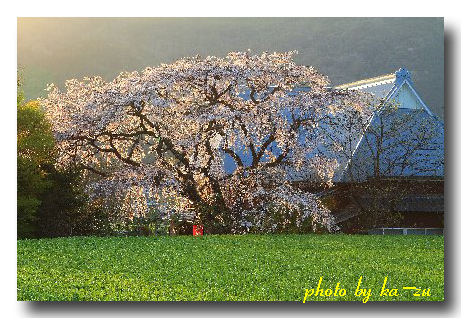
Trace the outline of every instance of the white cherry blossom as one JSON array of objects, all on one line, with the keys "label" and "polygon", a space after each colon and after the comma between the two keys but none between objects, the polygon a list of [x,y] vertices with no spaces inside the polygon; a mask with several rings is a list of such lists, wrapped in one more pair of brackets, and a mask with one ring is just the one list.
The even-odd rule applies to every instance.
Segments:
[{"label": "white cherry blossom", "polygon": [[[360,112],[368,97],[358,92],[337,91],[328,88],[328,79],[312,67],[294,64],[294,52],[253,55],[249,52],[230,52],[225,58],[196,56],[181,59],[171,64],[147,68],[142,72],[122,73],[110,83],[99,77],[85,78],[82,82],[74,79],[66,82],[66,91],[62,92],[55,86],[50,86],[48,98],[39,100],[46,110],[58,143],[59,165],[79,164],[94,176],[91,188],[94,193],[114,193],[137,198],[138,204],[145,204],[144,195],[147,191],[166,212],[195,209],[197,222],[205,222],[206,218],[198,207],[217,206],[222,215],[214,215],[214,220],[235,231],[243,224],[248,224],[245,215],[263,215],[269,206],[278,205],[302,211],[302,218],[309,217],[317,224],[331,230],[335,229],[334,220],[313,194],[302,192],[290,184],[290,174],[294,171],[303,175],[314,175],[327,185],[330,181],[336,162],[330,157],[316,152],[320,145],[328,145],[319,127],[351,106]],[[294,93],[294,89],[302,84],[310,88]]]}]

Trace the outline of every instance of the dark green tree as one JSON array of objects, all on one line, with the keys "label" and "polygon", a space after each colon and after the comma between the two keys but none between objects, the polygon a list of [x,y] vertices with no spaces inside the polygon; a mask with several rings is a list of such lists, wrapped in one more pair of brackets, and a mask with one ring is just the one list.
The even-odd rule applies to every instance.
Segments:
[{"label": "dark green tree", "polygon": [[43,169],[43,165],[51,162],[53,155],[54,141],[50,126],[46,119],[37,102],[33,101],[24,104],[18,81],[17,119],[17,223],[17,234],[18,238],[33,237],[35,232],[36,212],[41,202],[39,196],[51,186],[51,182],[47,178],[46,173]]},{"label": "dark green tree", "polygon": [[49,187],[39,196],[40,204],[37,210],[36,218],[36,237],[59,237],[76,235],[80,232],[76,229],[85,217],[86,213],[84,207],[87,200],[83,187],[81,171],[75,168],[62,171],[57,170],[52,163],[42,165],[42,169],[46,172],[46,179],[49,183]]}]

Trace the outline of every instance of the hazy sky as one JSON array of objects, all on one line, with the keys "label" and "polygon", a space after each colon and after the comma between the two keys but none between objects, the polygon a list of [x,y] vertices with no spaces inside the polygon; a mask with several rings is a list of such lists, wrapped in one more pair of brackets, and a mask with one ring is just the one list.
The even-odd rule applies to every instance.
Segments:
[{"label": "hazy sky", "polygon": [[423,99],[436,114],[443,118],[444,106],[444,60],[444,26],[442,18],[18,18],[18,61],[24,77],[26,98],[30,99],[45,95],[44,89],[49,82],[62,87],[66,79],[76,78],[81,79],[85,76],[99,75],[110,81],[122,71],[140,71],[149,66],[172,62],[184,56],[203,55],[225,56],[229,51],[243,51],[249,49],[256,53],[264,51],[275,52],[298,50],[299,54],[295,58],[298,63],[314,66],[330,78],[335,85],[394,72],[404,66],[412,72],[416,87]]}]

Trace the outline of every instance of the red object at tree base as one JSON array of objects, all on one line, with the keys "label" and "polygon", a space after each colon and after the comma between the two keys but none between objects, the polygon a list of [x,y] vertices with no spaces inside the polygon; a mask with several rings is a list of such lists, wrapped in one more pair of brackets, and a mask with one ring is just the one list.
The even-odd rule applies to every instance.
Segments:
[{"label": "red object at tree base", "polygon": [[203,226],[199,225],[193,225],[193,236],[203,236]]}]

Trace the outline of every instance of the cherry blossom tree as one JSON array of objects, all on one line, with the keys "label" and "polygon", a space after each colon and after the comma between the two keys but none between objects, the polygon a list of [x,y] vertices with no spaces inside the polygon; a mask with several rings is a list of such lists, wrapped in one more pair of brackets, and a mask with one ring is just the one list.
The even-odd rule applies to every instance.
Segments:
[{"label": "cherry blossom tree", "polygon": [[[168,215],[180,211],[192,211],[197,222],[207,224],[213,232],[238,232],[261,223],[270,210],[283,208],[287,211],[297,211],[296,224],[308,218],[314,227],[319,225],[330,231],[335,229],[334,220],[327,209],[322,206],[315,195],[298,190],[290,183],[290,175],[294,172],[303,175],[315,175],[327,184],[331,182],[336,160],[315,152],[325,140],[318,127],[325,119],[352,107],[360,111],[369,97],[357,91],[332,90],[328,88],[328,79],[312,67],[297,65],[293,60],[294,52],[253,55],[249,52],[231,52],[224,58],[210,56],[203,59],[199,56],[180,59],[176,63],[146,69],[142,72],[122,73],[110,83],[98,77],[67,81],[65,93],[52,84],[48,98],[40,100],[52,125],[58,143],[59,165],[79,164],[95,177],[91,189],[92,193],[115,193],[138,193],[139,207],[144,205],[146,191]],[[300,85],[310,88],[303,91],[295,91]]]}]

